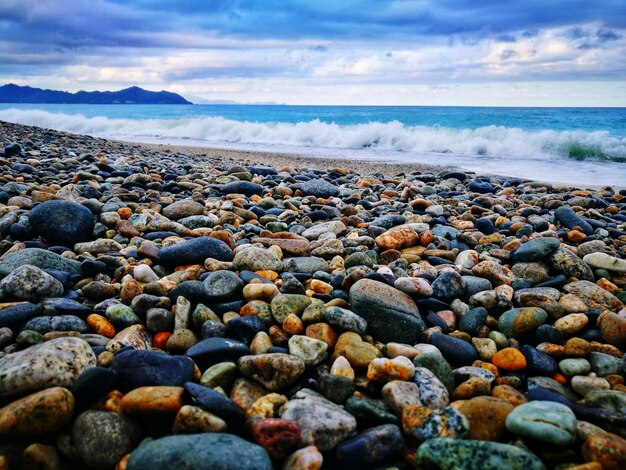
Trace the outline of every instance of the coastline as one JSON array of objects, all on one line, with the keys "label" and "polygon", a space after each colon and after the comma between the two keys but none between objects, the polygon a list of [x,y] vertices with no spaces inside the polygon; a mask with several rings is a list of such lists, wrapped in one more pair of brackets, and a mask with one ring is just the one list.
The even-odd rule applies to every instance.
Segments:
[{"label": "coastline", "polygon": [[[278,169],[285,167],[294,167],[298,169],[315,168],[325,170],[340,168],[362,175],[378,174],[388,178],[395,178],[418,173],[431,173],[435,174],[447,171],[461,171],[469,175],[481,177],[498,177],[508,179],[516,179],[528,184],[559,188],[568,188],[596,190],[607,186],[595,184],[578,184],[546,181],[539,178],[525,179],[497,173],[471,171],[452,165],[437,165],[415,162],[386,162],[367,160],[342,159],[335,156],[311,155],[292,153],[255,150],[239,150],[216,147],[159,143],[151,143],[99,137],[88,134],[73,133],[35,126],[12,123],[0,120],[1,125],[10,127],[20,134],[37,130],[74,139],[86,137],[102,144],[113,150],[126,152],[132,149],[142,148],[147,152],[161,153],[167,155],[177,154],[184,155],[194,162],[219,160],[237,164],[251,165],[252,164],[273,166]],[[609,186],[617,190],[626,188],[626,181],[623,185],[615,185]]]},{"label": "coastline", "polygon": [[[110,141],[136,145],[144,148],[162,152],[183,153],[196,157],[220,158],[247,165],[254,164],[262,164],[277,168],[294,166],[294,161],[297,168],[316,168],[327,170],[338,168],[348,169],[360,175],[381,174],[388,178],[407,175],[417,172],[425,173],[429,172],[435,174],[447,171],[459,171],[479,177],[496,177],[521,180],[526,184],[549,186],[556,188],[569,188],[597,190],[608,186],[595,184],[575,184],[559,182],[551,182],[538,179],[526,179],[507,175],[484,172],[477,172],[450,165],[436,165],[421,163],[411,163],[383,162],[367,160],[350,160],[329,156],[294,154],[278,152],[227,149],[216,147],[206,147],[185,145],[147,143],[114,139]],[[626,188],[626,180],[623,185],[610,185],[610,187],[617,190]]]}]

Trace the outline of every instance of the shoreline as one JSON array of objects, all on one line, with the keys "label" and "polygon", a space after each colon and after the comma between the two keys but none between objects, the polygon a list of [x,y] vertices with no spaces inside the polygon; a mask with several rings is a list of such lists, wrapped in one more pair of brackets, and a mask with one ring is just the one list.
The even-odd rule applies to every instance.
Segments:
[{"label": "shoreline", "polygon": [[298,154],[266,151],[239,150],[216,147],[170,144],[148,143],[113,139],[104,139],[119,143],[137,145],[152,150],[186,153],[192,156],[205,156],[209,158],[219,157],[228,159],[238,163],[251,164],[264,164],[278,168],[288,166],[293,166],[293,160],[309,168],[318,168],[326,170],[338,168],[347,168],[361,175],[379,173],[388,178],[401,175],[405,176],[417,172],[425,173],[430,172],[435,174],[447,171],[459,171],[479,177],[491,177],[520,180],[527,184],[550,186],[556,188],[571,188],[597,190],[602,188],[609,187],[618,190],[626,188],[626,182],[622,185],[575,184],[559,182],[551,182],[538,179],[530,179],[494,173],[474,171],[451,165],[435,165],[423,163],[383,162],[363,160],[356,160],[350,161],[331,156]]},{"label": "shoreline", "polygon": [[193,159],[204,157],[209,160],[214,159],[247,165],[254,164],[268,165],[279,169],[283,167],[293,167],[294,163],[300,168],[316,168],[326,170],[340,168],[348,169],[359,175],[380,174],[387,178],[410,175],[418,172],[435,174],[447,171],[460,171],[476,177],[492,177],[523,181],[523,184],[532,184],[564,189],[569,188],[596,190],[608,187],[618,190],[626,188],[626,182],[621,185],[607,185],[587,183],[581,184],[548,181],[537,178],[525,178],[502,174],[465,169],[455,165],[434,165],[429,163],[411,162],[387,162],[368,160],[343,159],[332,156],[267,151],[263,150],[234,149],[208,146],[145,142],[102,137],[86,134],[80,134],[36,126],[18,124],[0,120],[0,123],[25,129],[37,129],[56,133],[74,138],[85,137],[125,147],[140,147],[148,151],[185,154]]}]

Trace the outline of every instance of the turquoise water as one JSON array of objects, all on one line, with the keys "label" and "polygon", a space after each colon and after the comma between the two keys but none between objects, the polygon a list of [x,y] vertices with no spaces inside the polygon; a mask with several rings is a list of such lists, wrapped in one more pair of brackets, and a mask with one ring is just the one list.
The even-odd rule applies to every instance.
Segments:
[{"label": "turquoise water", "polygon": [[434,163],[456,166],[470,170],[566,183],[626,185],[626,108],[536,108],[444,107],[318,106],[239,105],[33,105],[0,104],[0,119],[8,121],[124,140],[286,152],[355,160]]}]

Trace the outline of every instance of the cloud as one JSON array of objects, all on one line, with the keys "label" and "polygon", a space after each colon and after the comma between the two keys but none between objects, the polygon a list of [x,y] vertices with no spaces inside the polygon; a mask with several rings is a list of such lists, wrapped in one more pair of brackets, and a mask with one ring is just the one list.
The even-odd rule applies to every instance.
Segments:
[{"label": "cloud", "polygon": [[623,80],[623,60],[626,55],[626,27],[620,22],[626,15],[626,3],[610,1],[545,0],[379,0],[375,2],[363,0],[263,0],[180,0],[1,0],[0,5],[0,82],[20,80],[56,87],[96,89],[135,84],[160,88],[176,88],[211,98],[225,90],[269,90],[275,81],[288,99],[296,99],[316,84],[334,86],[348,94],[363,96],[376,84],[392,87],[442,86],[493,81]]}]

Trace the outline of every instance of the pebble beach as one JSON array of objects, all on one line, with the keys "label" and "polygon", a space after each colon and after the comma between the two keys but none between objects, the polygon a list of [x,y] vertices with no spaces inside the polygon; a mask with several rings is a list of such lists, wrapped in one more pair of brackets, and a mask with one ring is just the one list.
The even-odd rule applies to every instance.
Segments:
[{"label": "pebble beach", "polygon": [[267,469],[304,470],[358,468],[439,469],[602,470],[626,468],[626,190],[622,187],[572,187],[416,164],[357,163],[343,160],[122,142],[0,122],[0,427],[0,469]]}]

